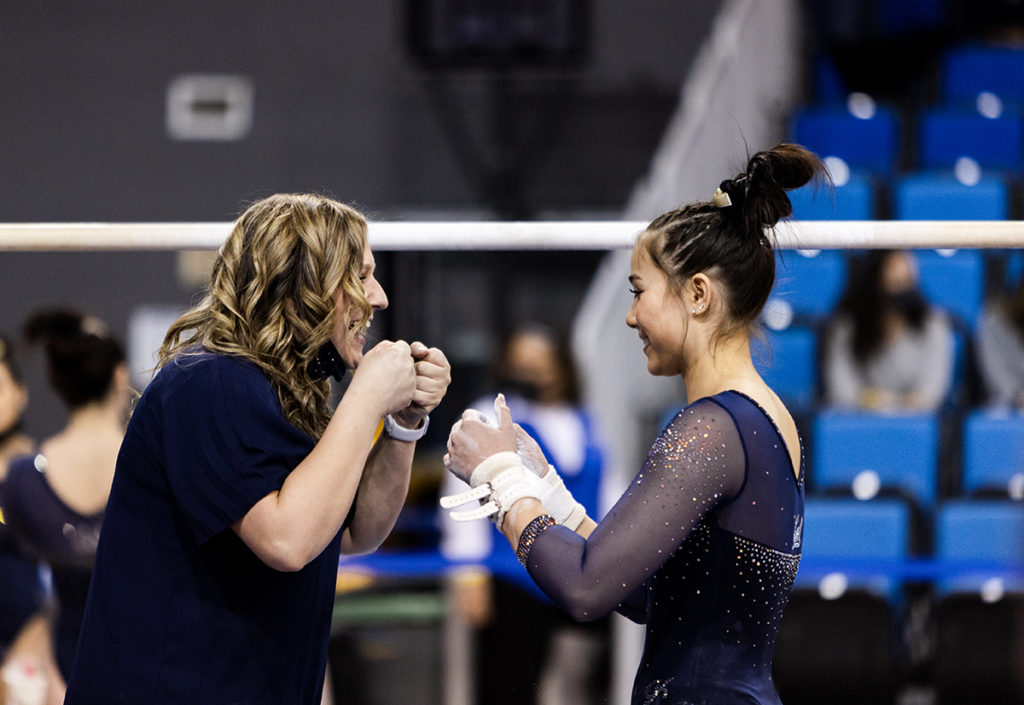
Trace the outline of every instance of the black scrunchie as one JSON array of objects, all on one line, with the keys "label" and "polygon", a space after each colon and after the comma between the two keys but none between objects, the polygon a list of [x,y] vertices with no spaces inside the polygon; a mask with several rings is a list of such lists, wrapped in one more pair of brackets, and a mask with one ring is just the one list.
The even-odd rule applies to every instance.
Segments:
[{"label": "black scrunchie", "polygon": [[734,179],[726,179],[720,183],[719,188],[721,191],[728,195],[734,209],[732,213],[741,213],[749,190],[750,185],[748,179],[745,175]]}]

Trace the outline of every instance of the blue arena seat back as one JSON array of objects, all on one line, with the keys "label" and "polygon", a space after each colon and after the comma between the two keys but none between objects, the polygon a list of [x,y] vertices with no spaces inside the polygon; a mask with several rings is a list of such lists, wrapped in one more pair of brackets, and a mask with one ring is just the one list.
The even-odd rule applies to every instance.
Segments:
[{"label": "blue arena seat back", "polygon": [[[953,591],[977,591],[991,578],[1002,578],[1002,568],[1018,571],[1024,568],[1024,504],[1007,500],[958,499],[942,503],[936,510],[935,525],[935,557],[952,568],[957,567],[956,574],[947,574],[939,583],[939,592],[943,594]],[[1024,591],[1024,583],[1019,574],[1008,572],[1001,582],[1004,589]]]},{"label": "blue arena seat back", "polygon": [[845,286],[847,273],[847,263],[843,252],[838,250],[779,250],[776,254],[775,284],[769,298],[774,302],[783,302],[790,307],[794,316],[820,319],[829,316],[834,310]]},{"label": "blue arena seat back", "polygon": [[879,29],[891,35],[905,34],[939,28],[946,19],[946,2],[942,0],[885,0],[873,3],[876,22]]},{"label": "blue arena seat back", "polygon": [[919,153],[918,166],[922,169],[952,169],[959,157],[970,157],[983,168],[1019,172],[1024,165],[1024,117],[1018,114],[1005,113],[998,117],[990,118],[973,111],[944,108],[933,108],[923,112],[918,129],[919,141]]},{"label": "blue arena seat back", "polygon": [[827,575],[837,572],[844,573],[849,586],[865,587],[894,599],[900,581],[893,578],[894,568],[910,556],[912,517],[908,503],[892,498],[881,498],[870,501],[842,498],[808,497],[805,502],[805,514],[801,564],[796,583],[801,587],[815,586]]},{"label": "blue arena seat back", "polygon": [[945,310],[970,331],[974,329],[983,305],[985,293],[985,260],[982,251],[974,249],[953,250],[914,250],[919,272],[919,283],[922,293],[929,301]]},{"label": "blue arena seat back", "polygon": [[795,141],[822,157],[834,156],[842,158],[852,169],[860,169],[879,174],[891,174],[896,167],[899,158],[900,132],[898,115],[891,109],[883,106],[878,107],[872,117],[866,119],[854,117],[844,105],[806,107],[795,114],[792,133]]},{"label": "blue arena seat back", "polygon": [[839,410],[823,410],[816,416],[814,424],[812,456],[813,492],[853,490],[855,479],[876,476],[882,493],[893,492],[913,502],[926,512],[934,505],[938,492],[938,458],[939,424],[935,414],[909,414],[901,415]]},{"label": "blue arena seat back", "polygon": [[983,410],[976,410],[965,417],[963,432],[963,459],[962,492],[967,495],[982,492],[1001,493],[1007,496],[1021,491],[1016,483],[1024,482],[1024,413]]},{"label": "blue arena seat back", "polygon": [[950,172],[917,172],[895,178],[893,188],[893,207],[895,219],[904,220],[1007,220],[1009,209],[1009,188],[1004,179],[992,174],[983,175],[975,185],[966,185],[957,180]]},{"label": "blue arena seat back", "polygon": [[875,197],[873,185],[869,179],[861,175],[852,174],[845,184],[835,186],[834,191],[826,187],[809,184],[788,193],[793,208],[793,217],[798,220],[872,220],[875,216]]},{"label": "blue arena seat back", "polygon": [[968,44],[945,51],[940,69],[941,93],[943,101],[950,104],[962,104],[974,101],[979,93],[989,92],[1012,104],[1024,105],[1024,50],[1018,48],[977,44]]},{"label": "blue arena seat back", "polygon": [[752,353],[759,372],[765,381],[783,400],[795,412],[810,410],[816,402],[818,374],[817,353],[817,341],[815,331],[805,326],[793,326],[780,330],[766,330],[767,350],[760,339],[751,340]]}]

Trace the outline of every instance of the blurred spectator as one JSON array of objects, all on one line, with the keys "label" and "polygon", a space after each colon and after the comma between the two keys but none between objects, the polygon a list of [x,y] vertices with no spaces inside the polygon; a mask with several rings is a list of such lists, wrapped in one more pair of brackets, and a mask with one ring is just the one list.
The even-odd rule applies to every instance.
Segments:
[{"label": "blurred spectator", "polygon": [[1024,275],[1017,280],[1012,292],[995,298],[986,305],[980,318],[975,342],[980,376],[984,387],[986,402],[991,406],[1024,408]]},{"label": "blurred spectator", "polygon": [[[0,660],[27,619],[40,608],[41,588],[37,563],[24,555],[19,549],[0,512]],[[0,493],[7,474],[8,464],[13,457],[33,451],[34,442],[23,430],[22,417],[28,401],[28,392],[23,382],[10,342],[6,337],[0,336]]]},{"label": "blurred spectator", "polygon": [[873,410],[908,411],[938,410],[952,387],[954,349],[952,325],[945,313],[929,304],[919,290],[916,260],[908,251],[872,250],[851,269],[846,291],[827,335],[823,364],[825,402],[832,406]]},{"label": "blurred spectator", "polygon": [[[469,562],[453,576],[454,602],[462,617],[477,630],[478,642],[489,646],[476,649],[476,702],[489,705],[564,705],[604,701],[607,675],[608,619],[578,624],[550,602],[535,585],[489,521],[456,522],[442,512],[442,551],[448,559]],[[578,376],[568,341],[553,329],[538,323],[527,323],[513,329],[504,340],[493,368],[496,391],[503,392],[519,424],[538,441],[546,457],[556,468],[574,497],[586,507],[589,516],[599,517],[598,502],[603,463],[602,450],[590,417],[581,405]],[[493,419],[494,393],[477,400],[473,407]],[[468,487],[449,474],[442,495],[457,494]]]},{"label": "blurred spectator", "polygon": [[46,352],[49,383],[70,412],[65,427],[42,443],[38,454],[26,454],[12,459],[0,498],[9,529],[27,551],[49,565],[52,576],[54,603],[51,611],[29,622],[8,657],[27,656],[38,660],[50,678],[50,701],[61,702],[78,638],[99,534],[132,395],[124,350],[98,319],[65,309],[38,312],[25,323],[24,334],[30,344],[41,344]]}]

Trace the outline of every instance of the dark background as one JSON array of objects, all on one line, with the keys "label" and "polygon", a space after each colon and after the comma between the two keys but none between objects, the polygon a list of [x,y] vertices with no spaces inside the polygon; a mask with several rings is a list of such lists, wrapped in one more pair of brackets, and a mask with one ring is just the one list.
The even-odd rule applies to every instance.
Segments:
[{"label": "dark background", "polygon": [[[8,0],[0,8],[0,222],[145,221],[230,221],[252,200],[277,191],[322,191],[359,207],[371,220],[617,218],[637,180],[643,176],[680,93],[681,84],[721,2],[717,0],[675,0],[503,3],[530,12],[586,10],[577,34],[536,34],[538,46],[571,49],[546,58],[523,43],[493,54],[464,52],[459,61],[427,61],[422,38],[429,35],[435,48],[454,47],[437,17],[412,23],[406,0],[147,3],[127,0],[63,3]],[[504,253],[403,253],[377,255],[392,307],[373,326],[378,337],[420,339],[446,349],[460,379],[445,405],[455,409],[476,392],[495,340],[503,328],[521,318],[540,318],[568,327],[600,255],[592,252]],[[51,304],[72,304],[104,318],[118,335],[127,338],[129,317],[141,307],[184,308],[198,295],[196,281],[178,275],[179,256],[169,252],[33,253],[0,252],[0,330],[13,335],[30,311]],[[238,142],[182,141],[170,138],[165,126],[166,88],[175,77],[196,72],[247,76],[254,90],[252,131]],[[26,425],[38,439],[58,429],[65,415],[45,384],[39,351],[22,351],[32,396]],[[412,1],[455,17],[465,9],[487,9],[492,3]]]}]

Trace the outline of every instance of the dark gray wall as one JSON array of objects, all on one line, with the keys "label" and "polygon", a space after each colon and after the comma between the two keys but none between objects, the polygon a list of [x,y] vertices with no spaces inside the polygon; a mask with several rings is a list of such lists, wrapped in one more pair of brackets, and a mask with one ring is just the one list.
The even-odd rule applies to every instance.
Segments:
[{"label": "dark gray wall", "polygon": [[[463,208],[479,206],[475,187],[458,165],[433,96],[442,76],[422,70],[405,50],[403,1],[368,2],[307,0],[242,3],[227,0],[175,3],[143,3],[127,0],[68,3],[9,0],[3,4],[0,26],[0,155],[0,220],[217,220],[232,217],[242,199],[282,190],[325,190],[384,214],[407,208]],[[640,5],[617,0],[592,2],[589,57],[578,71],[514,72],[510,78],[513,131],[525,134],[549,103],[561,101],[550,140],[530,158],[527,192],[533,208],[617,208],[643,170],[678,94],[681,79],[719,0],[646,0]],[[233,143],[188,143],[169,140],[164,129],[165,90],[173,77],[189,73],[229,73],[250,76],[255,88],[255,121],[249,137]],[[489,75],[479,71],[449,73],[443,77],[470,136],[484,139],[489,129]]]},{"label": "dark gray wall", "polygon": [[[576,70],[511,72],[506,77],[503,112],[494,114],[495,76],[482,70],[437,73],[424,70],[405,51],[402,2],[398,0],[144,3],[126,0],[67,3],[7,0],[0,11],[0,221],[228,221],[246,201],[277,191],[318,190],[356,204],[373,219],[436,217],[616,217],[648,162],[677,99],[682,81],[721,0],[645,0],[642,4],[613,0],[591,1],[588,57]],[[540,317],[568,325],[598,259],[593,253],[408,253],[380,258],[393,308],[375,329],[381,336],[422,338],[450,349],[462,376],[452,398],[468,397],[496,332],[513,318]],[[140,304],[187,306],[196,291],[176,278],[174,253],[48,254],[0,252],[0,331],[14,332],[30,310],[54,303],[74,303],[102,317],[124,336],[128,315]],[[164,95],[171,79],[185,73],[228,73],[249,76],[255,88],[252,133],[238,142],[180,142],[166,136]],[[53,432],[64,416],[45,387],[37,355],[27,361],[33,396],[28,425],[37,436]],[[504,119],[507,153],[497,150],[492,137]],[[512,162],[504,180],[490,178],[497,167]]]}]

